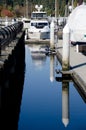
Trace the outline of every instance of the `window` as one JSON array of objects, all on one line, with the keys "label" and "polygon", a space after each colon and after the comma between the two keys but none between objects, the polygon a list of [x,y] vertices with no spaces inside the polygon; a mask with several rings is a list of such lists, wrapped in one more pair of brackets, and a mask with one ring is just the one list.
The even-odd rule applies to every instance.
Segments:
[{"label": "window", "polygon": [[41,23],[36,23],[38,22],[34,23],[31,23],[31,26],[35,26],[37,28],[45,28],[43,27],[48,26],[48,23],[47,22]]}]

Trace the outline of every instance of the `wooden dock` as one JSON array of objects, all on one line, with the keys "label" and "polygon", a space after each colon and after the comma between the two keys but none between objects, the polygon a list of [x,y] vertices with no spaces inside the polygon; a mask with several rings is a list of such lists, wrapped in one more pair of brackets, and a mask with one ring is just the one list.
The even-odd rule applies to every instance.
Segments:
[{"label": "wooden dock", "polygon": [[[70,72],[72,78],[76,85],[77,84],[79,87],[80,92],[82,92],[86,98],[86,55],[80,52],[77,52],[76,50],[76,46],[70,45],[70,70],[71,74]],[[62,40],[58,40],[56,51],[57,57],[61,64],[62,64],[62,50],[63,46],[62,45],[63,41]]]}]

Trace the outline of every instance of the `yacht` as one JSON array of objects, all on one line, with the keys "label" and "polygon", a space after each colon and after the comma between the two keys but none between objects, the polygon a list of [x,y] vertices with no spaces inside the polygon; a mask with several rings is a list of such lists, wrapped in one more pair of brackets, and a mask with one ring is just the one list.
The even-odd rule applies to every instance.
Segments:
[{"label": "yacht", "polygon": [[34,39],[38,40],[43,39],[49,39],[50,37],[50,27],[48,19],[47,14],[46,12],[40,10],[44,7],[42,5],[38,6],[37,4],[35,7],[37,10],[38,11],[33,11],[31,15],[30,25],[27,31],[28,35],[29,40],[30,39]]}]

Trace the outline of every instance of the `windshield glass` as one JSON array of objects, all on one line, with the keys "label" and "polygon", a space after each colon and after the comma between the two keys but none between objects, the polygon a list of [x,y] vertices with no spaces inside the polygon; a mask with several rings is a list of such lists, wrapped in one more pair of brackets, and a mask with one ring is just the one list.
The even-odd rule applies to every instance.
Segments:
[{"label": "windshield glass", "polygon": [[46,13],[32,13],[31,18],[47,18],[47,17]]},{"label": "windshield glass", "polygon": [[37,28],[43,28],[44,26],[48,26],[48,23],[46,22],[40,23],[34,22],[36,23],[31,23],[31,26],[35,26]]}]

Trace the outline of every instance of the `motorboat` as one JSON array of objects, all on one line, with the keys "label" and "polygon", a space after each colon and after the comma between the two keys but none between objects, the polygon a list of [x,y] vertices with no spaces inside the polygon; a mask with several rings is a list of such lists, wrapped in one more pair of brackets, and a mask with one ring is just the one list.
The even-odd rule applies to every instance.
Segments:
[{"label": "motorboat", "polygon": [[45,39],[50,39],[50,27],[49,22],[47,17],[47,13],[43,11],[40,10],[44,7],[42,5],[38,6],[37,4],[35,7],[37,10],[38,11],[33,11],[31,15],[30,25],[27,31],[28,38],[31,39],[38,39],[36,40]]},{"label": "motorboat", "polygon": [[39,39],[37,40],[42,39],[49,39],[50,37],[50,30],[48,21],[44,20],[34,20],[36,21],[32,20],[31,20],[30,24],[30,28],[28,30],[28,37],[31,39]]}]

